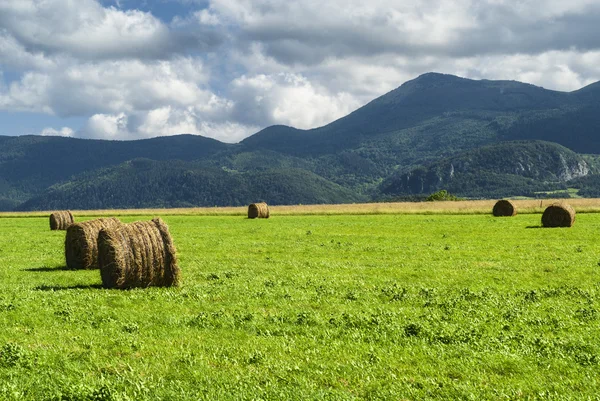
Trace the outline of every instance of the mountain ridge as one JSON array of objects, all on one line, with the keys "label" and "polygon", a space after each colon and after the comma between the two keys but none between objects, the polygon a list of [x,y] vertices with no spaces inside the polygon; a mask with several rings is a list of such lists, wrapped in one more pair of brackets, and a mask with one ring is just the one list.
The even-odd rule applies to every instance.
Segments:
[{"label": "mountain ridge", "polygon": [[[159,162],[174,160],[199,164],[192,169],[204,169],[213,176],[232,183],[217,200],[242,199],[241,185],[222,173],[259,177],[264,173],[285,180],[289,171],[305,170],[306,174],[295,173],[295,179],[307,183],[289,188],[284,198],[273,196],[271,201],[290,203],[315,189],[313,198],[327,202],[359,199],[378,199],[387,194],[380,185],[395,176],[406,174],[417,168],[427,168],[442,160],[462,155],[479,148],[514,141],[548,141],[566,147],[574,152],[600,154],[600,81],[571,92],[554,91],[516,81],[473,80],[446,74],[427,73],[407,82],[343,117],[321,127],[305,130],[283,125],[270,126],[233,145],[197,135],[179,135],[129,141],[116,141],[38,136],[0,137],[0,209],[9,210],[35,198],[37,207],[43,207],[43,198],[55,188],[74,182],[90,186],[104,168],[114,168],[132,160],[143,158]],[[499,166],[488,166],[487,174],[511,183],[511,191],[529,191],[524,180],[505,177],[505,172]],[[252,202],[252,194],[263,193],[278,186],[274,181],[256,180],[265,191],[246,191],[247,203]],[[481,196],[496,196],[502,185],[496,185],[494,191],[479,188]],[[538,189],[565,185],[559,180],[553,183],[539,181]],[[202,202],[201,197],[191,196],[181,202]],[[540,162],[536,169],[550,169],[552,163]],[[504,148],[493,148],[492,152],[505,152]],[[144,202],[152,204],[151,193]],[[330,193],[329,199],[317,194]],[[580,182],[595,183],[592,178]],[[394,196],[411,195],[409,191]],[[169,170],[169,162],[161,167]],[[228,192],[241,194],[232,197]],[[462,188],[463,195],[470,192]],[[536,146],[525,145],[531,150]]]}]

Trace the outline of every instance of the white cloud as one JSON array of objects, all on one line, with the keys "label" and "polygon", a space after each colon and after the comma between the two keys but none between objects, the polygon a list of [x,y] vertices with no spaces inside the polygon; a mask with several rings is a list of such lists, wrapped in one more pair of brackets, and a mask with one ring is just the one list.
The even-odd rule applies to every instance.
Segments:
[{"label": "white cloud", "polygon": [[200,35],[185,31],[175,31],[150,13],[137,10],[123,10],[112,7],[104,7],[96,0],[0,0],[0,27],[24,46],[35,53],[53,54],[57,53],[83,59],[153,58],[163,58],[190,50],[209,48],[220,44],[220,38],[213,33],[205,32]]},{"label": "white cloud", "polygon": [[328,123],[353,111],[359,105],[352,95],[345,92],[331,93],[324,87],[316,86],[303,76],[295,74],[283,74],[269,75],[242,76],[234,81],[232,93],[236,100],[235,109],[236,116],[241,120],[257,125],[266,123],[290,125],[299,128],[312,128]]},{"label": "white cloud", "polygon": [[[521,54],[506,56],[489,56],[452,60],[446,60],[444,63],[448,72],[477,79],[515,80],[529,83],[549,89],[563,91],[571,91],[579,89],[598,80],[600,76],[600,51],[580,52],[572,51],[552,51],[534,55]],[[444,69],[440,65],[440,70]]]},{"label": "white cloud", "polygon": [[[9,81],[0,78],[0,110],[53,114],[60,117],[80,116],[90,120],[73,135],[99,138],[128,139],[193,132],[233,143],[273,123],[311,129],[343,116],[376,97],[425,72],[436,71],[474,78],[515,79],[558,90],[573,90],[600,79],[600,4],[595,0],[525,0],[517,2],[506,0],[336,0],[324,1],[222,0],[194,0],[172,0],[189,6],[189,14],[166,24],[150,12],[104,6],[96,0],[0,0],[0,68]],[[121,2],[125,8],[136,3]]]},{"label": "white cloud", "polygon": [[217,139],[224,142],[235,143],[256,132],[259,128],[255,126],[249,126],[227,121],[216,121],[204,120],[192,109],[182,110],[164,107],[144,112],[139,112],[128,115],[124,113],[114,115],[108,114],[96,114],[89,119],[77,136],[88,138],[109,139],[135,139],[182,134],[194,134]]},{"label": "white cloud", "polygon": [[82,136],[87,138],[110,139],[128,139],[129,133],[127,128],[128,118],[123,112],[117,115],[103,114],[96,114],[91,117],[83,128],[79,133]]},{"label": "white cloud", "polygon": [[137,110],[148,110],[163,106],[185,107],[195,105],[222,107],[210,90],[204,88],[208,79],[200,60],[189,58],[177,58],[169,61],[144,62],[137,60],[125,60],[66,65],[40,72],[28,72],[19,81],[11,83],[7,92],[0,94],[0,108],[21,110],[42,111],[62,116],[69,116],[99,113],[129,112]]},{"label": "white cloud", "polygon": [[0,29],[0,62],[5,68],[20,69],[27,69],[31,68],[38,69],[50,68],[56,64],[53,61],[40,52],[31,52],[26,50],[24,46],[6,32]]},{"label": "white cloud", "polygon": [[146,52],[144,48],[157,43],[160,47],[168,33],[168,29],[157,19],[150,14],[137,11],[122,11],[112,7],[104,8],[95,0],[48,0],[44,1],[34,0],[0,1],[0,24],[22,43],[31,48],[46,52],[65,52],[76,56],[93,57],[129,55]]},{"label": "white cloud", "polygon": [[48,94],[48,89],[52,84],[49,76],[33,72],[26,72],[19,82],[13,82],[0,93],[0,109],[12,111],[24,111],[45,113],[52,114],[52,108],[49,101]]},{"label": "white cloud", "polygon": [[232,143],[236,143],[260,130],[261,126],[244,125],[233,121],[217,122],[204,121],[199,124],[199,129],[198,133],[203,136],[209,137],[215,139],[225,142]]},{"label": "white cloud", "polygon": [[444,0],[374,0],[367,2],[360,0],[333,0],[325,2],[314,0],[300,0],[292,2],[274,2],[270,0],[212,0],[210,12],[223,18],[236,21],[242,31],[240,38],[262,44],[267,54],[286,64],[318,64],[329,58],[368,56],[387,54],[420,56],[429,55],[461,57],[488,54],[507,54],[541,52],[553,50],[565,50],[573,46],[585,49],[598,48],[596,21],[600,15],[600,4],[594,0],[567,2],[550,0],[538,1],[457,0],[451,2]]},{"label": "white cloud", "polygon": [[194,17],[203,25],[217,26],[222,24],[220,17],[216,14],[206,9],[204,9],[194,13]]},{"label": "white cloud", "polygon": [[75,133],[74,130],[68,127],[63,127],[59,130],[49,127],[43,129],[40,135],[45,136],[58,136],[69,137],[73,137]]}]

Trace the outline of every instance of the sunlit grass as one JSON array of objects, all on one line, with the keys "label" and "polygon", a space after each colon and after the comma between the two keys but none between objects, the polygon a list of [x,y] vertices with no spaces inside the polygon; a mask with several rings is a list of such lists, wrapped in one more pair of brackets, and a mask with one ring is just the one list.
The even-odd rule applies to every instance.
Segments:
[{"label": "sunlit grass", "polygon": [[[595,240],[600,229],[600,214],[580,214],[571,229],[540,229],[540,214],[522,214],[512,218],[494,218],[489,215],[277,215],[267,220],[249,220],[240,216],[191,216],[161,215],[169,225],[178,252],[183,280],[180,288],[154,288],[125,291],[101,289],[99,271],[64,271],[63,248],[64,232],[49,232],[47,217],[0,218],[0,400],[88,400],[345,399],[594,399],[600,390],[600,336],[598,296],[600,292],[600,246]],[[124,221],[150,218],[155,212],[142,216],[124,216]]]}]

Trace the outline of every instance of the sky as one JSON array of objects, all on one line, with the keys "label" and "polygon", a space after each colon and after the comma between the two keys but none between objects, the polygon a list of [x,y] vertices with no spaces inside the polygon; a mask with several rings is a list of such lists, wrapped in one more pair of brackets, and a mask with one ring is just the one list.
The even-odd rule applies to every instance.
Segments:
[{"label": "sky", "polygon": [[559,91],[571,91],[600,80],[600,3],[596,0],[185,0],[0,0],[0,135],[56,135],[86,138],[129,140],[186,133],[196,134],[234,143],[270,125],[281,124],[307,129],[318,127],[335,120],[425,72],[442,72],[474,79],[500,79],[517,80]]}]

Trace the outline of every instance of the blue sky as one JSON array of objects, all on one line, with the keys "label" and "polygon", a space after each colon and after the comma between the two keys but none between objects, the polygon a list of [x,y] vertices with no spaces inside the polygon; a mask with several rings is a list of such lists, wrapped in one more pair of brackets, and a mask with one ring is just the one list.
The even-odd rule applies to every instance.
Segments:
[{"label": "blue sky", "polygon": [[309,129],[329,123],[424,72],[443,72],[476,79],[513,79],[557,90],[570,91],[600,80],[600,4],[595,0],[523,0],[518,2],[499,0],[332,0],[279,1],[275,0],[0,0],[0,135],[60,135],[86,138],[133,139],[188,133],[202,135],[234,143],[274,123]]}]

